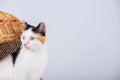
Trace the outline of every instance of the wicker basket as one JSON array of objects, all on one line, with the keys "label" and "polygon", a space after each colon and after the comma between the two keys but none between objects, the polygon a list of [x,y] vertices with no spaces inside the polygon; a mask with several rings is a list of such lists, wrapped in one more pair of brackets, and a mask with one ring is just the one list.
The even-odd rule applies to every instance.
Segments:
[{"label": "wicker basket", "polygon": [[20,40],[20,36],[23,30],[23,27],[21,21],[19,20],[15,17],[7,13],[0,11],[0,60],[7,56],[7,55],[11,54],[17,50],[20,46],[21,44]]}]

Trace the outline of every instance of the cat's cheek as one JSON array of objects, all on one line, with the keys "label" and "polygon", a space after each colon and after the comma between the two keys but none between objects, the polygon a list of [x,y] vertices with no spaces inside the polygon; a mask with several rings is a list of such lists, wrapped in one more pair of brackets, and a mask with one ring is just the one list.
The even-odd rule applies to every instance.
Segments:
[{"label": "cat's cheek", "polygon": [[23,43],[21,46],[22,47],[24,47]]}]

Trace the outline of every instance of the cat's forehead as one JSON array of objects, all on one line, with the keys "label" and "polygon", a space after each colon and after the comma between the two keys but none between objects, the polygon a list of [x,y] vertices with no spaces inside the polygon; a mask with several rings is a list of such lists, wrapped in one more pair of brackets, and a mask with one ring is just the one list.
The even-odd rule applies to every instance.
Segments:
[{"label": "cat's forehead", "polygon": [[32,28],[28,28],[30,29],[25,30],[22,35],[27,36],[35,36],[35,34],[32,30]]}]

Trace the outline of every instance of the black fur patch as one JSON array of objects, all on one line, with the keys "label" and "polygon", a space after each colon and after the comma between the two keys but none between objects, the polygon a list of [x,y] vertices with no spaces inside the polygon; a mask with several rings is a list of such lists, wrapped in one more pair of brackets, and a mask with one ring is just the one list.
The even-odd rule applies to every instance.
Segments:
[{"label": "black fur patch", "polygon": [[13,60],[13,65],[15,65],[15,61],[16,61],[18,54],[19,56],[20,47],[18,50],[11,55]]},{"label": "black fur patch", "polygon": [[36,33],[41,34],[43,36],[45,36],[45,33],[41,31],[38,30],[38,28],[33,28],[32,31]]},{"label": "black fur patch", "polygon": [[40,35],[45,36],[45,33],[39,30],[39,28],[31,25],[27,24],[27,27],[23,30],[27,30],[31,28],[33,29],[31,30],[35,33],[42,34]]},{"label": "black fur patch", "polygon": [[35,27],[31,25],[27,24],[24,30],[27,30],[31,28],[34,29]]}]

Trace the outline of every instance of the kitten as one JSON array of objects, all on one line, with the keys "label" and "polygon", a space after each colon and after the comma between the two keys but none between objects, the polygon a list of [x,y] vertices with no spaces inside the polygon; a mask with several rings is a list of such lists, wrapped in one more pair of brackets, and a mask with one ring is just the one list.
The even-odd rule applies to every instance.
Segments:
[{"label": "kitten", "polygon": [[42,22],[36,27],[33,26],[28,24],[25,22],[24,21],[23,25],[25,28],[21,36],[21,41],[22,43],[21,48],[18,52],[18,55],[17,53],[13,54],[13,59],[14,57],[13,61],[15,69],[15,80],[40,80],[40,78],[47,64],[47,58],[48,54],[47,56],[46,43],[46,37],[45,39],[46,28],[45,24]]}]

